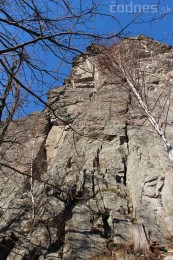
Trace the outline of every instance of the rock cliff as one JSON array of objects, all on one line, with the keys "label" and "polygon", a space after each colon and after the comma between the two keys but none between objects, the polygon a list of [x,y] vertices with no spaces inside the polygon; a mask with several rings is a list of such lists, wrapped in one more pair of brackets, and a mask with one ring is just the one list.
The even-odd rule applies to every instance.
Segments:
[{"label": "rock cliff", "polygon": [[[5,138],[6,142],[1,147],[2,160],[1,173],[0,213],[0,259],[16,260],[69,259],[123,259],[144,259],[144,255],[150,259],[169,259],[173,245],[173,165],[170,161],[163,145],[125,82],[122,75],[116,74],[109,66],[107,53],[115,51],[120,42],[108,48],[94,45],[90,46],[85,54],[80,55],[74,59],[72,72],[63,85],[49,91],[47,103],[51,110],[47,108],[42,112],[35,113],[25,118],[12,123]],[[130,48],[132,44],[137,46],[139,59],[142,71],[147,71],[143,80],[146,98],[152,113],[165,130],[169,140],[173,142],[173,100],[171,83],[173,79],[173,49],[169,46],[162,44],[144,36],[127,39],[122,42]]]}]

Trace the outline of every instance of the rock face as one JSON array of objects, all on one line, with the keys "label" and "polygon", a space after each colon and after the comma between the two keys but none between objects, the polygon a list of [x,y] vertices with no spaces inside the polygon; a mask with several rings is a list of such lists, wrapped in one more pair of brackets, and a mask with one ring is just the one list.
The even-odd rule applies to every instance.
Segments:
[{"label": "rock face", "polygon": [[[93,45],[88,48],[87,53],[79,56],[74,61],[73,68],[71,74],[62,87],[57,87],[48,93],[48,103],[52,110],[46,109],[14,123],[7,133],[6,139],[11,141],[11,146],[5,143],[1,149],[2,159],[4,166],[0,169],[3,176],[1,183],[0,205],[1,209],[0,234],[1,238],[0,253],[0,259],[48,259],[52,260],[57,259],[99,259],[104,256],[108,259],[113,255],[117,259],[136,259],[135,253],[146,253],[150,250],[154,253],[159,250],[169,251],[172,247],[173,227],[173,166],[168,157],[164,147],[159,138],[151,126],[121,75],[114,73],[109,66],[107,54],[110,50],[114,52],[120,43],[108,49]],[[172,63],[173,51],[170,47],[143,36],[123,41],[130,48],[132,44],[137,44],[140,67],[140,71],[146,71],[145,76],[138,84],[143,80],[144,98],[155,117],[165,128],[169,140],[173,142],[172,126],[173,120],[172,112],[173,108],[171,86],[173,78],[173,68]],[[132,67],[133,75],[136,68]],[[11,166],[10,170],[7,165]]]}]

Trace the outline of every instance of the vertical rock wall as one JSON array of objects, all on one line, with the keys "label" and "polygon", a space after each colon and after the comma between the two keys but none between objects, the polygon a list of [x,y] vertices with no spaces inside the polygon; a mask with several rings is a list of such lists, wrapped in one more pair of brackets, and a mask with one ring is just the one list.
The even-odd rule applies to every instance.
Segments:
[{"label": "vertical rock wall", "polygon": [[[172,246],[173,225],[172,216],[173,180],[172,173],[173,169],[163,145],[148,123],[127,86],[126,82],[120,81],[108,71],[102,71],[92,45],[87,54],[81,55],[74,60],[74,65],[70,76],[65,82],[64,86],[55,88],[48,93],[48,103],[54,110],[54,114],[46,109],[43,114],[49,118],[49,123],[46,118],[45,124],[49,125],[49,129],[43,132],[44,138],[38,140],[37,151],[34,155],[35,168],[41,181],[34,181],[34,195],[35,218],[31,219],[32,204],[29,198],[29,192],[24,191],[25,177],[20,183],[20,189],[8,195],[12,188],[12,184],[3,186],[0,198],[1,208],[6,207],[6,213],[2,212],[1,221],[1,244],[6,245],[0,249],[0,258],[5,259],[70,259],[93,259],[102,255],[108,257],[114,254],[118,257],[118,250],[128,252],[132,247],[136,252],[159,249],[170,250]],[[146,48],[140,49],[143,56],[141,60],[143,68],[150,68],[151,73],[148,77],[146,83],[149,89],[150,100],[154,100],[164,87],[164,77],[173,75],[171,68],[161,71],[160,60],[164,65],[172,59],[173,54],[172,49],[153,41],[155,51],[150,56],[146,44],[147,38],[140,38]],[[167,132],[169,139],[173,141],[172,130],[172,114],[169,112]],[[43,165],[46,160],[47,167],[46,171],[41,166],[37,167],[37,163]],[[8,205],[3,204],[4,196],[8,196]],[[126,259],[135,259],[135,255],[129,254]],[[15,207],[10,212],[10,204]],[[172,103],[170,103],[170,111],[172,111]],[[10,247],[10,241],[15,242]],[[154,74],[159,80],[155,81]],[[5,251],[4,247],[10,248]],[[25,171],[25,167],[20,169]]]}]

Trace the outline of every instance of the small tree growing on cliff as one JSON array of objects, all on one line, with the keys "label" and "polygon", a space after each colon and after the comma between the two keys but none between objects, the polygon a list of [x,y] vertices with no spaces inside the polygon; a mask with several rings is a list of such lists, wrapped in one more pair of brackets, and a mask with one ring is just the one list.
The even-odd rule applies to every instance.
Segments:
[{"label": "small tree growing on cliff", "polygon": [[[160,79],[158,75],[151,71],[151,67],[146,67],[142,61],[147,56],[152,58],[153,54],[158,51],[157,46],[155,47],[154,43],[151,43],[151,39],[142,36],[137,38],[131,39],[123,40],[114,45],[114,47],[109,48],[101,50],[101,56],[104,55],[104,65],[101,59],[99,57],[99,62],[106,69],[111,72],[111,75],[116,76],[122,83],[122,85],[125,85],[132,95],[135,97],[138,108],[142,110],[144,115],[148,120],[163,143],[169,156],[170,160],[173,160],[173,150],[172,146],[168,141],[165,133],[169,112],[171,93],[172,88],[171,85],[171,79],[168,72],[168,67],[167,63],[162,62],[162,70],[167,74],[164,80],[164,85],[158,91],[154,98],[154,103],[153,100],[153,96],[151,96],[150,85],[147,81],[148,77],[153,77],[153,83],[158,86]],[[169,48],[167,45],[165,48]]]}]

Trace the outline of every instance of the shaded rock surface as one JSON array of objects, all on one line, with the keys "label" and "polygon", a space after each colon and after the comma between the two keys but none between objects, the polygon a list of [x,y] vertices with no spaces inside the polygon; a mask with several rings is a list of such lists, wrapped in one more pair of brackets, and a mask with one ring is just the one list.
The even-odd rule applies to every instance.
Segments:
[{"label": "shaded rock surface", "polygon": [[[26,118],[13,123],[7,134],[6,139],[11,141],[10,145],[5,143],[1,149],[1,159],[4,164],[9,164],[11,168],[4,166],[0,168],[1,174],[0,212],[1,216],[0,227],[0,259],[52,259],[101,259],[99,256],[123,258],[119,252],[133,247],[133,251],[125,255],[123,259],[137,259],[133,252],[144,252],[150,249],[154,252],[157,250],[168,251],[172,249],[173,225],[173,167],[159,138],[150,125],[129,89],[126,83],[122,81],[108,69],[103,71],[99,65],[98,48],[105,48],[92,45],[86,54],[80,55],[75,59],[71,74],[62,87],[55,88],[48,93],[48,104],[53,108],[54,112],[50,111],[46,108],[43,112],[33,114]],[[152,112],[156,117],[160,115],[161,125],[165,122],[165,112],[161,113],[164,104],[164,100],[168,100],[166,94],[161,96],[160,102],[156,102],[164,89],[169,88],[173,77],[173,70],[172,63],[173,52],[171,48],[144,36],[133,39],[125,40],[126,44],[141,42],[139,51],[141,68],[149,71],[145,79],[149,106],[154,105]],[[169,110],[166,131],[169,140],[173,142],[172,126],[173,116],[172,94],[170,90],[169,99]],[[171,259],[169,254],[165,259]]]}]

